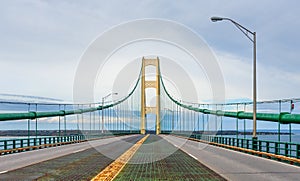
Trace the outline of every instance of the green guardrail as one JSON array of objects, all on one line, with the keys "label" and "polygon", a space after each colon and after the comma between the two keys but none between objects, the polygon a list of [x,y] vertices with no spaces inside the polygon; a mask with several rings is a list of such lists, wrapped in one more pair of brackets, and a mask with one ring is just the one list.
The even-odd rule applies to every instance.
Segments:
[{"label": "green guardrail", "polygon": [[300,159],[300,144],[287,142],[270,141],[262,140],[257,140],[241,138],[228,137],[211,135],[197,134],[192,134],[190,135],[182,133],[167,133],[165,134],[170,134],[187,137],[205,141],[228,145],[257,151],[269,153],[277,155],[282,155],[288,157]]},{"label": "green guardrail", "polygon": [[103,138],[110,136],[120,136],[133,134],[137,134],[140,132],[136,130],[132,131],[126,131],[128,130],[124,131],[117,131],[92,135],[77,135],[61,136],[39,137],[21,138],[2,140],[0,140],[0,151],[3,150],[7,150],[21,148],[33,146],[38,146],[47,144],[51,144],[67,142],[81,141],[88,140]]}]

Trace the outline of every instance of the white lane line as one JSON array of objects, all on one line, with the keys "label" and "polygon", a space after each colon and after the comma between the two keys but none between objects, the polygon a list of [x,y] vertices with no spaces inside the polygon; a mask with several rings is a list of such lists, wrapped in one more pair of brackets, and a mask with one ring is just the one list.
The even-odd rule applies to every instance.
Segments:
[{"label": "white lane line", "polygon": [[189,153],[188,154],[188,155],[197,160],[199,159],[193,155]]},{"label": "white lane line", "polygon": [[[165,138],[166,141],[178,148],[190,156],[198,161],[199,161],[198,158],[191,154],[185,150],[184,151],[183,147],[181,147],[179,148],[177,144],[171,142],[173,141],[166,139]],[[183,145],[183,144],[182,143],[182,145]]]},{"label": "white lane line", "polygon": [[71,153],[76,153],[86,150],[84,149],[79,149],[81,150],[74,151]]},{"label": "white lane line", "polygon": [[170,140],[164,139],[166,140],[171,144],[172,144],[176,147],[182,150],[184,152],[193,158],[197,160],[199,159],[193,155],[189,153],[185,150],[184,151],[183,147],[181,147],[179,148],[179,146],[174,143],[173,144]]},{"label": "white lane line", "polygon": [[3,174],[9,172],[7,170],[5,171],[1,171],[0,174]]}]

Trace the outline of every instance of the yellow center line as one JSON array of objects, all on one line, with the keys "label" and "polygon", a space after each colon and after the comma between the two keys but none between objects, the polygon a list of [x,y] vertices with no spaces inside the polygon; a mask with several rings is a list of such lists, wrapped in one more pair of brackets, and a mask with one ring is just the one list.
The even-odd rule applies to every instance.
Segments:
[{"label": "yellow center line", "polygon": [[149,134],[148,134],[140,140],[129,149],[113,162],[109,165],[97,175],[93,178],[92,177],[91,181],[110,181],[114,179],[120,172],[135,153],[143,143],[149,136]]}]

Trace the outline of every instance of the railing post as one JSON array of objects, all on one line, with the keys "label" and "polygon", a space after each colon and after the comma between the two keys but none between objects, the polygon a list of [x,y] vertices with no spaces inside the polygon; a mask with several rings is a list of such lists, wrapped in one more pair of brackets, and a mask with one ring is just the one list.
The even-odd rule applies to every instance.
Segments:
[{"label": "railing post", "polygon": [[269,142],[266,142],[266,152],[269,153],[269,147],[270,149],[269,145]]},{"label": "railing post", "polygon": [[13,149],[17,148],[16,147],[16,140],[13,140]]},{"label": "railing post", "polygon": [[259,145],[258,147],[260,152],[261,150],[262,152],[262,141],[258,141]]},{"label": "railing post", "polygon": [[5,140],[4,143],[4,150],[7,150],[7,140]]},{"label": "railing post", "polygon": [[298,143],[296,146],[296,157],[299,158],[300,158],[300,145]]},{"label": "railing post", "polygon": [[252,137],[252,149],[256,151],[257,149],[257,140],[258,142],[257,137]]},{"label": "railing post", "polygon": [[289,150],[289,146],[286,142],[285,144],[285,156],[288,156]]},{"label": "railing post", "polygon": [[22,149],[23,145],[23,139],[21,139],[20,142],[20,146]]},{"label": "railing post", "polygon": [[275,142],[275,154],[278,155],[279,153],[279,146],[278,142]]}]

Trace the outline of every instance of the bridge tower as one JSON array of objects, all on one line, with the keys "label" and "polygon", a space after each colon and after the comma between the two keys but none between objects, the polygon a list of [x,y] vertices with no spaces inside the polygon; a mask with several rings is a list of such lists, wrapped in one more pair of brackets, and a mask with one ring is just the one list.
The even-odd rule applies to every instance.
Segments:
[{"label": "bridge tower", "polygon": [[[160,75],[159,62],[159,58],[153,59],[145,59],[143,56],[142,62],[142,66],[141,93],[141,134],[145,134],[146,130],[146,114],[148,113],[152,113],[156,115],[156,134],[160,134],[160,85]],[[146,89],[148,88],[155,88],[156,90],[156,106],[154,107],[150,107],[146,106]],[[155,66],[156,68],[156,78],[153,82],[153,80],[149,81],[145,79],[145,68],[148,66]]]}]

